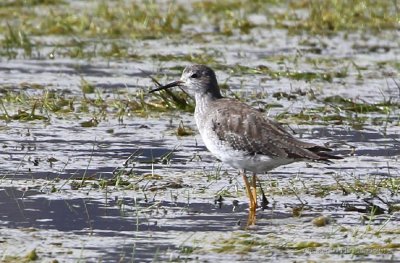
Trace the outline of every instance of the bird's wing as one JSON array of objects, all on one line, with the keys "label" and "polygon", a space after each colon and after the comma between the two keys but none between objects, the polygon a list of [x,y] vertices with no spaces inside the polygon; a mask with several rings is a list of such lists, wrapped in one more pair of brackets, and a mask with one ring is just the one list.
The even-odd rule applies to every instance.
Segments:
[{"label": "bird's wing", "polygon": [[236,150],[242,150],[252,154],[262,154],[276,157],[300,159],[323,160],[329,159],[327,154],[321,156],[317,153],[330,150],[327,148],[310,143],[300,141],[294,137],[288,132],[278,123],[264,117],[262,113],[246,105],[234,100],[229,100],[231,107],[228,108],[215,106],[214,114],[210,115],[213,130],[217,135],[219,139],[228,143]]}]

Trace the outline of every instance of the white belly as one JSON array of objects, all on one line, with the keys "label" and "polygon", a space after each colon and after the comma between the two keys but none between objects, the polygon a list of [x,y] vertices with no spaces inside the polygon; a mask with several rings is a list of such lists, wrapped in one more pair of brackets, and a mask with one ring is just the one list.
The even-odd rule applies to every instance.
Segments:
[{"label": "white belly", "polygon": [[223,162],[228,164],[232,167],[238,169],[242,169],[256,173],[263,173],[273,169],[279,166],[295,162],[291,159],[279,158],[272,158],[268,156],[260,154],[250,154],[244,151],[236,150],[229,146],[226,142],[218,140],[216,134],[212,131],[207,131],[204,129],[200,129],[200,133],[205,144],[208,150],[215,156]]}]

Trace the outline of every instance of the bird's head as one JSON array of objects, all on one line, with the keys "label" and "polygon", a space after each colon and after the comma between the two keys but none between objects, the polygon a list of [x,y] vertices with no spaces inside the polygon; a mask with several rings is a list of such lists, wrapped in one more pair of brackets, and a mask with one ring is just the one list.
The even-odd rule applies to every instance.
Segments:
[{"label": "bird's head", "polygon": [[215,98],[219,98],[223,96],[221,96],[217,80],[214,71],[210,68],[204,65],[190,65],[185,68],[181,76],[180,80],[178,80],[162,86],[150,91],[150,93],[157,91],[166,89],[178,86],[182,86],[186,88],[189,93],[201,96],[208,95]]}]

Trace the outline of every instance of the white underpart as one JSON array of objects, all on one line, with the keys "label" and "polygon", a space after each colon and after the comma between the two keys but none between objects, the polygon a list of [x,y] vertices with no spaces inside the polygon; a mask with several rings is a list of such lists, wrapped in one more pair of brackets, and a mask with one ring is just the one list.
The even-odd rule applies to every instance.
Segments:
[{"label": "white underpart", "polygon": [[238,169],[242,169],[256,173],[263,173],[273,169],[279,166],[295,162],[291,159],[281,158],[272,158],[266,155],[260,154],[250,154],[246,151],[236,150],[225,141],[220,140],[214,130],[213,131],[208,123],[202,123],[201,117],[199,118],[200,112],[197,111],[195,114],[195,120],[203,141],[209,151],[215,156],[223,162],[226,163],[232,167]]},{"label": "white underpart", "polygon": [[273,169],[279,166],[291,163],[295,160],[280,158],[272,158],[268,156],[260,154],[251,155],[247,152],[233,149],[233,148],[223,141],[219,141],[215,133],[209,131],[207,136],[205,129],[200,129],[200,133],[202,137],[204,143],[209,151],[213,154],[219,159],[223,162],[226,163],[234,168],[247,170],[256,173],[263,173]]}]

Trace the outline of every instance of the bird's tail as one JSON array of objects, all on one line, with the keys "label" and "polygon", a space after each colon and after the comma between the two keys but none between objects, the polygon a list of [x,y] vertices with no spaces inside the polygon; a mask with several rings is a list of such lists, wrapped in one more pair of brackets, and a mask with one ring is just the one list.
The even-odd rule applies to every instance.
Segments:
[{"label": "bird's tail", "polygon": [[328,160],[333,159],[344,159],[344,158],[340,156],[334,155],[327,153],[328,152],[333,151],[329,148],[323,147],[324,146],[320,146],[316,145],[318,146],[314,146],[308,149],[310,151],[317,155],[319,158],[320,156],[320,161],[324,161],[331,162]]}]

